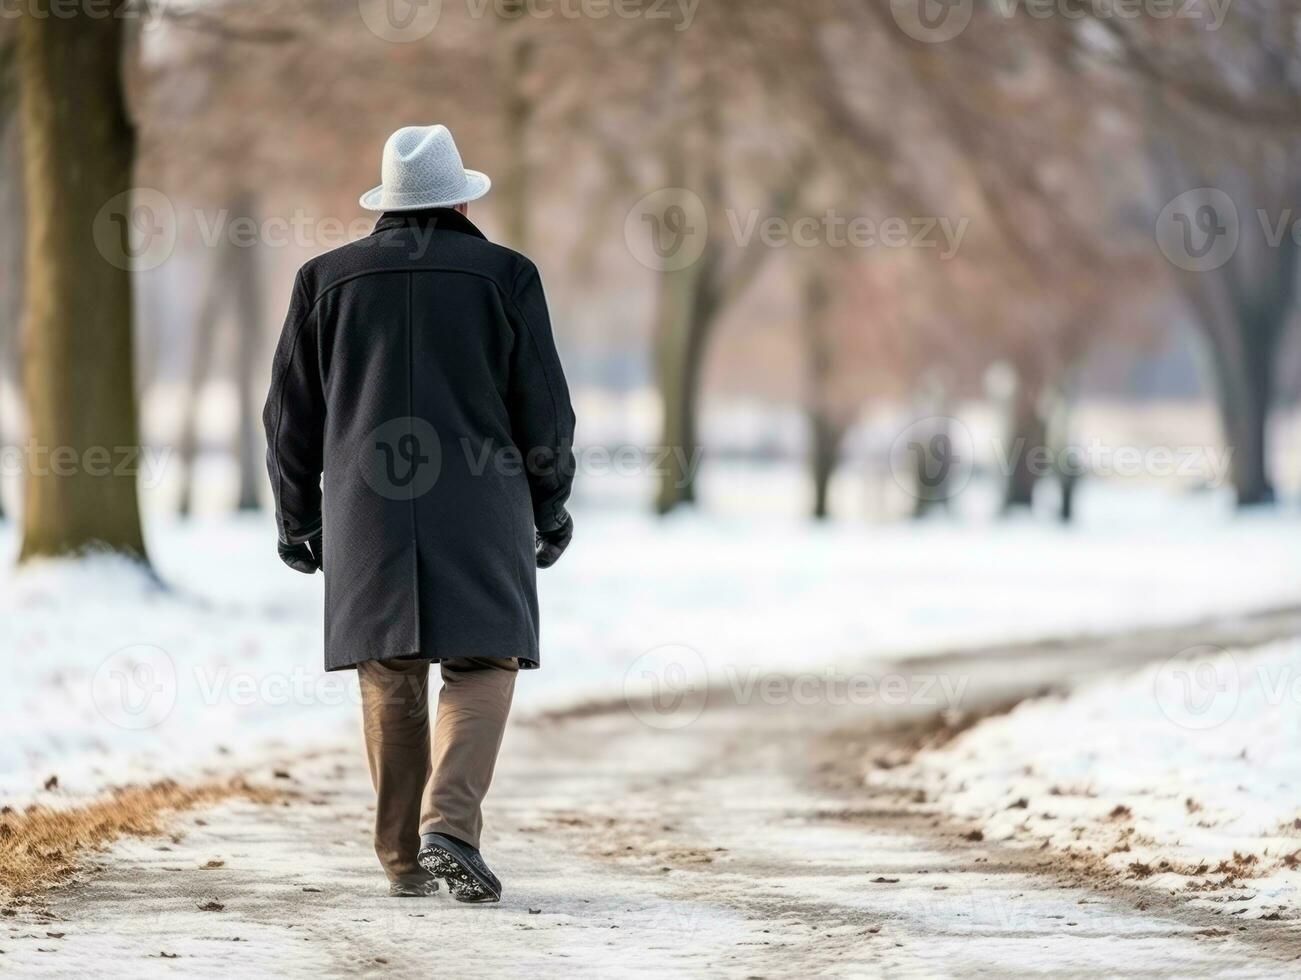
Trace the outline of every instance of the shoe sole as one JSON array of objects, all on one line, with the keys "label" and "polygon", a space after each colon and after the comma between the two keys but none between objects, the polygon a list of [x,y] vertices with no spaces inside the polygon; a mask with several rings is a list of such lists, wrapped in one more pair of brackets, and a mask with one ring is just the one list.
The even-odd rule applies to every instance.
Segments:
[{"label": "shoe sole", "polygon": [[500,901],[500,892],[472,867],[464,863],[451,852],[435,846],[424,849],[418,854],[418,863],[433,877],[445,880],[450,893],[455,900],[466,903],[494,903]]}]

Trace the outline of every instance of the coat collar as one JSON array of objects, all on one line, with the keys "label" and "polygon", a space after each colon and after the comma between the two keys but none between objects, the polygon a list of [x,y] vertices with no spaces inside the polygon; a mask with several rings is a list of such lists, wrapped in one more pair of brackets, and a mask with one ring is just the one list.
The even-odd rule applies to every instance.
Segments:
[{"label": "coat collar", "polygon": [[465,216],[450,208],[432,208],[412,211],[384,212],[379,218],[372,233],[376,234],[395,229],[408,227],[437,228],[464,233],[486,240],[486,236]]}]

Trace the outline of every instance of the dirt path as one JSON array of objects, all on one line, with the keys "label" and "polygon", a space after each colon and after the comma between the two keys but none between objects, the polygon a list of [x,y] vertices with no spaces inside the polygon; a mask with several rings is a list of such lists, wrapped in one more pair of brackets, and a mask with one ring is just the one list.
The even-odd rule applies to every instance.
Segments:
[{"label": "dirt path", "polygon": [[[859,775],[878,753],[898,750],[900,726],[928,724],[933,706],[734,705],[714,696],[693,724],[673,731],[646,726],[625,709],[581,713],[517,724],[509,735],[490,805],[486,854],[507,886],[500,906],[464,907],[447,900],[387,900],[368,840],[372,801],[359,746],[351,738],[312,757],[285,760],[297,799],[279,807],[236,801],[176,818],[174,839],[126,840],[101,857],[99,872],[0,922],[0,968],[22,975],[129,974],[332,976],[369,972],[408,976],[705,975],[742,978],[790,975],[1003,975],[1031,970],[1070,974],[1276,976],[1299,951],[1288,923],[1225,924],[1053,866],[1051,861],[968,840],[915,801],[868,795]],[[997,668],[1008,652],[916,667],[960,672],[967,678],[963,706],[978,712],[1083,670],[1099,670],[1171,648],[1146,641],[1066,650],[1059,644],[1019,651],[1015,680]],[[1301,631],[1294,620],[1279,619],[1276,629]]]}]

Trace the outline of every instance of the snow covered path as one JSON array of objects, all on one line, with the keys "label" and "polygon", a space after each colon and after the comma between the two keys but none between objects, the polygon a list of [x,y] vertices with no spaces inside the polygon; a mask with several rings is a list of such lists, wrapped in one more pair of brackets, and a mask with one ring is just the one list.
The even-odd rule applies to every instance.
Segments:
[{"label": "snow covered path", "polygon": [[[24,975],[84,974],[110,963],[131,974],[326,976],[367,973],[403,976],[628,975],[1005,975],[1009,973],[1276,976],[1301,953],[1295,922],[1238,921],[1063,868],[1052,859],[967,838],[936,809],[865,785],[864,771],[900,745],[900,731],[934,724],[935,708],[917,703],[893,707],[752,703],[742,708],[712,699],[708,709],[682,728],[638,721],[650,717],[627,709],[536,718],[511,730],[490,803],[485,853],[507,885],[500,907],[462,907],[446,899],[396,901],[385,898],[368,839],[371,799],[359,744],[342,744],[310,757],[284,758],[297,797],[284,807],[235,802],[176,818],[177,839],[124,841],[104,857],[102,872],[49,896],[43,915],[26,908],[0,925],[4,965]],[[1007,653],[964,660],[964,708],[977,712],[1043,686],[1151,656],[1181,641],[1174,632],[1155,648],[1150,635],[1084,648],[1052,644],[1015,652],[1018,670],[1006,671]],[[1284,615],[1270,629],[1295,628]]]}]

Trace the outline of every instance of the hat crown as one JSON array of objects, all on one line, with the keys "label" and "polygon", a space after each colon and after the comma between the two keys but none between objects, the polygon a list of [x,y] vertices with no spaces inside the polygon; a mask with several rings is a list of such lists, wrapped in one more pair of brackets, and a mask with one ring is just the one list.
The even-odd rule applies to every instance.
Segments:
[{"label": "hat crown", "polygon": [[390,136],[385,145],[382,163],[382,183],[390,192],[399,196],[425,194],[444,199],[451,198],[466,190],[466,179],[462,159],[451,133],[445,125],[409,126],[398,130]]}]

